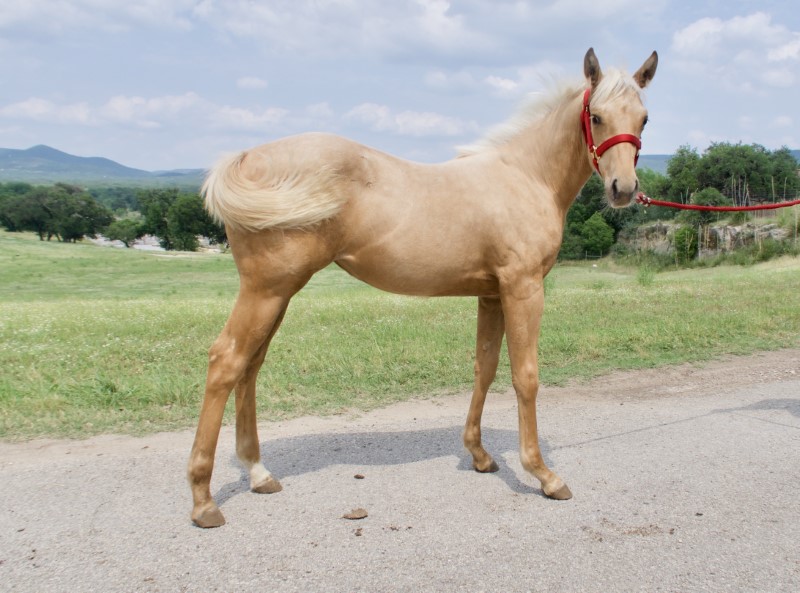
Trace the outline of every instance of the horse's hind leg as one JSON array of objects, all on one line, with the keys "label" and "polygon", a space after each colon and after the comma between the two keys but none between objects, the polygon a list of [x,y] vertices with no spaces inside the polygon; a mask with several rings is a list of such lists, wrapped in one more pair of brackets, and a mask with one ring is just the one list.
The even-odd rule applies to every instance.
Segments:
[{"label": "horse's hind leg", "polygon": [[[265,296],[243,288],[226,325],[209,352],[209,365],[204,398],[188,468],[188,475],[193,497],[192,520],[200,527],[214,527],[224,524],[224,517],[210,494],[210,482],[214,464],[215,452],[225,406],[232,389],[241,382],[248,370],[257,369],[265,353],[267,341],[277,327],[292,293],[282,296],[274,294]],[[248,374],[254,379],[255,371]],[[251,437],[257,441],[257,437],[253,433]],[[251,421],[255,422],[254,410]]]},{"label": "horse's hind leg", "polygon": [[241,381],[236,385],[236,444],[237,456],[249,472],[251,490],[260,493],[274,493],[281,490],[282,486],[270,473],[263,464],[260,457],[260,447],[257,429],[256,404],[255,396],[257,374],[263,362],[270,343],[278,329],[285,313],[285,307],[276,320],[271,331],[263,345],[257,352],[248,366]]},{"label": "horse's hind leg", "polygon": [[473,457],[473,467],[480,472],[493,472],[499,469],[496,463],[483,447],[481,440],[481,417],[488,389],[495,378],[504,331],[504,320],[502,308],[499,299],[479,298],[474,388],[463,437],[464,444]]}]

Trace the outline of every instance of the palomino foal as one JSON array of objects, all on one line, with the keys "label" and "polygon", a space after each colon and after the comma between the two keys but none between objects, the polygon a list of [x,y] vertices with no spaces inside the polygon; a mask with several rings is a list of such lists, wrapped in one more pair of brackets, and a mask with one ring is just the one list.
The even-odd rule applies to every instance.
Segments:
[{"label": "palomino foal", "polygon": [[224,407],[232,389],[236,394],[236,454],[249,471],[252,491],[264,493],[278,492],[282,487],[261,463],[255,404],[256,375],[292,298],[317,271],[334,262],[355,277],[381,289],[408,295],[459,295],[479,297],[474,389],[463,438],[477,472],[495,472],[499,467],[482,445],[480,422],[486,394],[496,372],[502,339],[506,335],[518,408],[521,461],[549,497],[562,500],[573,496],[564,481],[546,466],[539,448],[536,413],[538,381],[537,344],[544,301],[543,281],[558,256],[566,212],[595,168],[605,181],[606,200],[614,208],[630,205],[639,190],[634,166],[647,116],[640,95],[656,73],[657,57],[655,51],[632,77],[614,69],[604,74],[592,49],[584,58],[585,83],[574,85],[532,106],[495,135],[462,152],[459,158],[435,166],[411,163],[336,136],[306,133],[247,150],[215,165],[204,186],[206,208],[225,225],[240,279],[240,291],[229,319],[210,350],[206,389],[187,472],[193,496],[192,521],[203,528],[223,525],[224,517],[210,494],[210,483]]}]

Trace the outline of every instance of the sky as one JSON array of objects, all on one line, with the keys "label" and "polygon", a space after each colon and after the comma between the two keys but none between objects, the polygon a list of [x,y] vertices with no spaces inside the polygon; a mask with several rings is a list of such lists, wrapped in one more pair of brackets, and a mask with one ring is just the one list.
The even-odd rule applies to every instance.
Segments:
[{"label": "sky", "polygon": [[0,4],[0,147],[24,149],[41,143],[79,156],[103,156],[132,167],[150,170],[209,167],[219,156],[307,130],[336,133],[413,161],[438,162],[454,157],[457,146],[471,143],[508,118],[533,94],[548,91],[556,79],[581,80],[584,53],[593,46],[602,66],[636,70],[655,49],[660,54],[657,74],[645,96],[651,119],[643,138],[643,154],[670,154],[684,144],[703,151],[714,141],[757,143],[769,149],[800,147],[800,11],[795,0],[645,0],[3,0]]}]

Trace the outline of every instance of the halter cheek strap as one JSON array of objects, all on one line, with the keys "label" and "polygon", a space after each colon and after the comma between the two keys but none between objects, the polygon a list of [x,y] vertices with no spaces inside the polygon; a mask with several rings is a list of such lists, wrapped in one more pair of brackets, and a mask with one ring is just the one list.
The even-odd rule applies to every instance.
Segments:
[{"label": "halter cheek strap", "polygon": [[620,143],[629,143],[634,145],[637,149],[634,162],[634,167],[638,163],[639,153],[641,146],[641,141],[639,137],[631,134],[621,134],[610,137],[598,147],[594,143],[592,132],[592,128],[590,104],[591,89],[586,89],[583,98],[583,108],[581,114],[581,120],[583,132],[586,144],[592,157],[594,168],[601,175],[599,165],[599,160],[606,151],[613,146]]}]

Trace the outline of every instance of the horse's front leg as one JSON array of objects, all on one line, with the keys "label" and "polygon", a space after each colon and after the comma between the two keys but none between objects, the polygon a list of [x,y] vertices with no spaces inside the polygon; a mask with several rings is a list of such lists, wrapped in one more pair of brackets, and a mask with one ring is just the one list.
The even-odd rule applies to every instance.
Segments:
[{"label": "horse's front leg", "polygon": [[542,278],[532,278],[519,281],[502,293],[502,302],[509,355],[511,363],[512,381],[518,401],[520,456],[523,467],[541,482],[543,492],[550,498],[564,500],[572,497],[571,492],[562,479],[548,468],[543,459],[539,444],[536,409],[536,400],[539,386],[538,369],[538,340],[544,306],[544,294]]},{"label": "horse's front leg", "polygon": [[477,322],[477,336],[475,366],[475,380],[473,393],[463,436],[464,445],[473,456],[473,467],[479,472],[494,472],[499,469],[496,463],[483,447],[481,439],[481,417],[488,390],[496,375],[504,328],[503,323],[503,312],[499,299],[480,298]]}]

